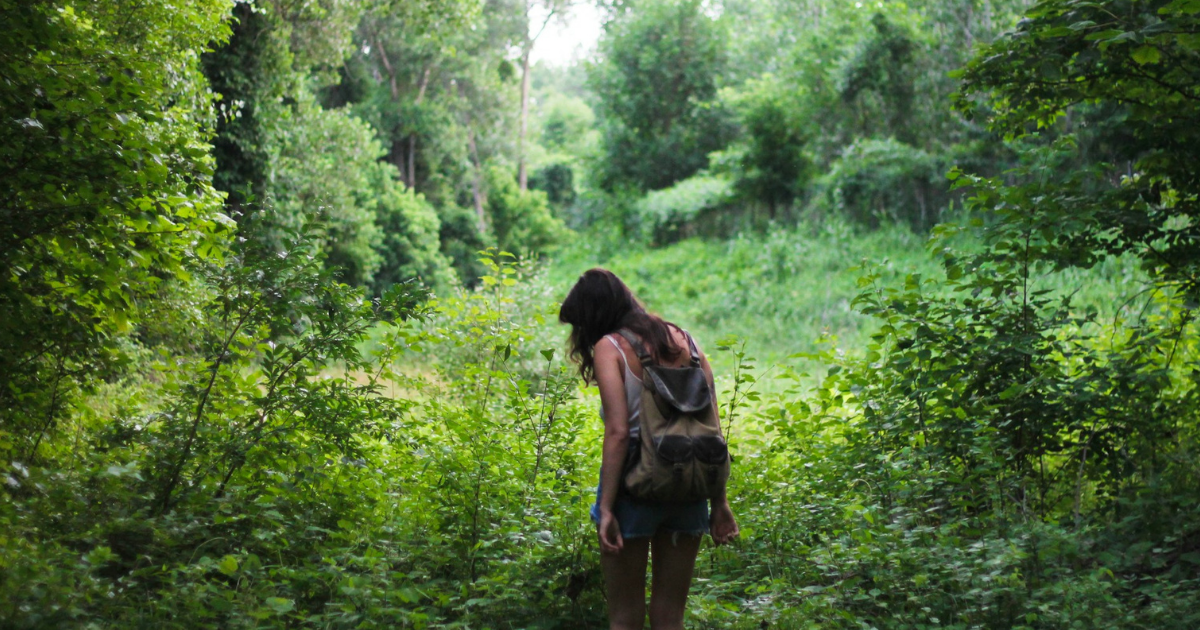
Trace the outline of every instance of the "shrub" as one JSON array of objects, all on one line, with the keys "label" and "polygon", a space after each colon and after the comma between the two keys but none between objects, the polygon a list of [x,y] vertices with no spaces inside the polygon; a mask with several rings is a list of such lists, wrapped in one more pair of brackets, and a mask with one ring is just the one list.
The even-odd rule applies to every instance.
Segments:
[{"label": "shrub", "polygon": [[727,68],[726,59],[729,32],[724,23],[710,16],[700,0],[657,0],[639,3],[637,11],[620,11],[609,21],[598,47],[597,62],[589,66],[589,83],[596,97],[596,114],[602,134],[603,159],[598,164],[597,183],[610,192],[627,186],[644,191],[664,188],[695,174],[705,166],[708,153],[722,148],[734,135],[735,127],[717,99],[718,81]]},{"label": "shrub", "polygon": [[549,207],[546,193],[539,190],[522,191],[518,188],[515,178],[509,169],[500,165],[491,165],[486,172],[487,196],[486,210],[491,223],[490,227],[495,239],[495,243],[502,251],[539,254],[546,252],[565,238],[567,231],[561,220],[555,217]]},{"label": "shrub", "polygon": [[831,210],[870,227],[878,227],[881,222],[891,221],[904,223],[917,230],[927,230],[938,221],[948,199],[949,182],[943,177],[948,166],[938,157],[888,137],[884,140],[859,140],[847,147],[823,180],[826,198],[818,203],[828,204]]},{"label": "shrub", "polygon": [[811,161],[805,151],[810,135],[799,118],[805,105],[791,87],[768,74],[758,79],[750,82],[742,92],[728,95],[746,135],[738,159],[739,176],[735,187],[746,199],[767,204],[772,220],[806,190],[809,182]]},{"label": "shrub", "polygon": [[456,278],[449,259],[440,251],[440,232],[442,225],[435,209],[420,195],[405,187],[395,179],[393,167],[380,163],[373,172],[371,193],[373,197],[375,220],[382,237],[375,250],[382,263],[373,276],[372,287],[377,295],[382,295],[390,286],[411,279],[418,279],[428,286],[438,289],[445,289],[452,285]]},{"label": "shrub", "polygon": [[575,200],[574,177],[574,172],[571,166],[565,163],[556,163],[544,167],[534,172],[529,182],[530,188],[545,192],[549,202],[556,206],[568,205]]},{"label": "shrub", "polygon": [[705,213],[719,209],[731,199],[733,185],[728,179],[703,175],[698,175],[682,181],[668,188],[650,193],[636,203],[636,210],[643,236],[656,244],[664,244],[676,241],[692,233],[697,221]]}]

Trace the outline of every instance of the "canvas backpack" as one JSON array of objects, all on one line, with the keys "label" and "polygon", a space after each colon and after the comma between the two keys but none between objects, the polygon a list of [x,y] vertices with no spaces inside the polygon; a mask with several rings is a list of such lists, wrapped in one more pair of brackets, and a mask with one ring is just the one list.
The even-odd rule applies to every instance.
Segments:
[{"label": "canvas backpack", "polygon": [[631,430],[632,440],[623,478],[624,490],[633,497],[668,502],[678,502],[717,497],[724,488],[730,472],[730,456],[721,429],[718,412],[707,376],[701,366],[698,351],[690,335],[686,333],[690,355],[690,365],[682,367],[657,366],[641,340],[629,331],[622,329],[618,331],[633,347],[643,368],[640,421]]}]

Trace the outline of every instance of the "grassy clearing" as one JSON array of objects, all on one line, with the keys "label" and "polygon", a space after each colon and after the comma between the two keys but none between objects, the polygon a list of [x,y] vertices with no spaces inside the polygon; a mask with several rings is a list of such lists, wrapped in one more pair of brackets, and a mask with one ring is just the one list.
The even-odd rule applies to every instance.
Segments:
[{"label": "grassy clearing", "polygon": [[658,249],[631,248],[611,254],[592,244],[597,240],[583,234],[574,245],[560,252],[547,266],[547,281],[564,295],[580,272],[594,266],[604,266],[621,276],[650,309],[689,329],[709,347],[718,339],[732,334],[746,339],[749,353],[764,360],[777,361],[795,353],[816,351],[820,339],[831,336],[846,347],[861,347],[874,327],[870,320],[851,309],[851,301],[857,293],[858,268],[866,261],[876,261],[897,277],[909,272],[936,274],[940,266],[924,251],[925,238],[900,227],[859,234],[839,223],[809,229],[781,230],[762,236],[740,236],[725,242],[691,239]]},{"label": "grassy clearing", "polygon": [[[909,273],[928,278],[944,278],[939,258],[929,251],[927,238],[898,225],[871,232],[859,232],[840,222],[777,231],[764,235],[740,235],[728,241],[688,240],[652,250],[634,246],[613,252],[599,243],[605,240],[585,233],[547,262],[544,274],[553,295],[561,299],[581,272],[595,266],[604,266],[621,276],[650,309],[691,330],[706,347],[731,334],[747,340],[747,352],[765,362],[779,362],[796,353],[811,353],[830,341],[851,353],[864,348],[877,324],[853,309],[850,303],[860,291],[857,282],[864,264],[880,266],[883,286],[898,286]],[[1103,318],[1137,307],[1138,301],[1126,302],[1144,290],[1145,276],[1131,259],[1110,259],[1090,270],[1040,275],[1034,289],[1050,289],[1055,295],[1069,295],[1078,307],[1094,306]]]}]

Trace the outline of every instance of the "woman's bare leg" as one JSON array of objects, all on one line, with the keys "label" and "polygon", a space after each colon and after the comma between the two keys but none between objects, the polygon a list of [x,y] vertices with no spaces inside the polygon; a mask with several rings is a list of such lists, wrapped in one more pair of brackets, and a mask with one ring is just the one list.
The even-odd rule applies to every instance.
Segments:
[{"label": "woman's bare leg", "polygon": [[652,630],[682,630],[685,608],[695,563],[702,536],[666,533],[660,532],[653,537],[651,556],[653,565],[650,610],[650,625]]},{"label": "woman's bare leg", "polygon": [[650,537],[624,539],[623,547],[617,555],[601,554],[601,565],[605,581],[610,630],[642,630],[646,615],[646,602],[645,591],[647,560],[650,543]]}]

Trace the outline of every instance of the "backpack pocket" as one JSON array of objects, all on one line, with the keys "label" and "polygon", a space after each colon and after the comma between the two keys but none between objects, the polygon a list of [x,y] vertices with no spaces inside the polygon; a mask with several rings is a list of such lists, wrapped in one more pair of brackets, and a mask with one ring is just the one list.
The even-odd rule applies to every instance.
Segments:
[{"label": "backpack pocket", "polygon": [[718,436],[701,436],[692,439],[692,446],[695,458],[703,464],[714,465],[720,465],[725,463],[729,457],[727,444],[724,439]]},{"label": "backpack pocket", "polygon": [[678,501],[693,498],[686,495],[686,489],[690,487],[696,460],[692,441],[689,436],[683,435],[668,434],[653,439],[651,454],[643,454],[643,458],[650,457],[649,461],[643,461],[644,470],[648,473],[644,478],[645,482],[641,489],[643,498],[665,501]]},{"label": "backpack pocket", "polygon": [[685,435],[666,435],[655,440],[656,444],[656,453],[659,459],[668,464],[681,464],[689,462],[696,456],[693,439]]},{"label": "backpack pocket", "polygon": [[717,489],[723,486],[728,477],[729,469],[729,456],[728,447],[724,439],[719,436],[702,436],[694,438],[693,449],[695,453],[695,472],[692,478],[693,492],[701,496],[711,497]]}]

